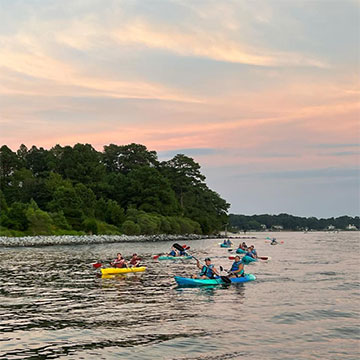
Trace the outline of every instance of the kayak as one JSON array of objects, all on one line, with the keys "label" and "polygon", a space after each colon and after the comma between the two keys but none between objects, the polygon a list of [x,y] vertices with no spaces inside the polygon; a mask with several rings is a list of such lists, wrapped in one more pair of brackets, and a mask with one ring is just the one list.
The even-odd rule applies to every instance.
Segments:
[{"label": "kayak", "polygon": [[159,255],[158,260],[179,260],[190,259],[193,257],[189,255],[185,256],[167,256],[163,255],[165,256],[160,256]]},{"label": "kayak", "polygon": [[[221,285],[226,284],[221,278],[207,279],[195,279],[176,276],[174,278],[176,282],[179,286],[198,286],[217,285]],[[242,283],[256,280],[256,276],[252,274],[247,274],[243,277],[239,277],[229,278],[231,281],[231,283]]]},{"label": "kayak", "polygon": [[115,274],[121,274],[137,272],[142,272],[146,270],[146,267],[135,267],[133,268],[105,268],[101,269],[101,273],[104,275]]},{"label": "kayak", "polygon": [[228,248],[232,246],[230,244],[226,244],[222,243],[221,242],[220,247],[224,248]]},{"label": "kayak", "polygon": [[253,258],[249,256],[245,256],[241,259],[244,264],[248,264],[254,262],[258,261],[257,260],[256,258]]},{"label": "kayak", "polygon": [[247,253],[247,251],[240,248],[239,247],[236,251],[236,253],[241,254]]}]

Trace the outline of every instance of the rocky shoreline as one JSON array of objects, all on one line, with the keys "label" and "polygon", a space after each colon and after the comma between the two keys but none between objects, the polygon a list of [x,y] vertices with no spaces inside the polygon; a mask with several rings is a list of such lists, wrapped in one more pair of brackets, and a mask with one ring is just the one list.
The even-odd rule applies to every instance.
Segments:
[{"label": "rocky shoreline", "polygon": [[198,240],[219,238],[220,239],[225,237],[221,235],[199,235],[195,234],[179,235],[157,234],[159,235],[138,235],[134,236],[124,235],[88,235],[74,236],[70,235],[56,236],[38,236],[16,237],[0,237],[0,247],[20,247],[43,246],[66,245],[98,244],[111,243],[145,242],[174,241]]}]

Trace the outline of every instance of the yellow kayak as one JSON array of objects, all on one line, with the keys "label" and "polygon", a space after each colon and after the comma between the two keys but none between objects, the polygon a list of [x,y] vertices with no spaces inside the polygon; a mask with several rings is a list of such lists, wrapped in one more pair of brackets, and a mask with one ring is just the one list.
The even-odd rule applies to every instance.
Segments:
[{"label": "yellow kayak", "polygon": [[121,274],[135,272],[142,272],[146,270],[146,267],[140,267],[128,268],[124,267],[126,268],[105,268],[101,269],[101,273],[104,275],[115,274]]}]

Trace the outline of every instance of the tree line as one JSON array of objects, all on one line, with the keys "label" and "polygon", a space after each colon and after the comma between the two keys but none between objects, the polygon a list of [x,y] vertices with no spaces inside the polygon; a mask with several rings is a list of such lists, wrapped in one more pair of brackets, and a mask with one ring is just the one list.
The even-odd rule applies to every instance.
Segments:
[{"label": "tree line", "polygon": [[57,234],[126,234],[130,235],[163,233],[168,234],[183,234],[188,233],[209,234],[220,231],[227,222],[227,212],[230,205],[205,184],[205,176],[201,173],[199,164],[183,154],[178,154],[168,161],[159,161],[155,151],[150,151],[143,145],[134,143],[126,145],[107,144],[100,153],[89,144],[77,144],[72,147],[56,145],[49,150],[33,146],[29,149],[22,144],[17,151],[12,151],[6,144],[0,147],[0,235],[11,236]]},{"label": "tree line", "polygon": [[253,230],[278,230],[280,229],[292,231],[325,230],[333,230],[337,229],[342,230],[348,230],[348,225],[354,225],[358,229],[360,229],[360,220],[359,216],[353,217],[347,216],[343,216],[335,218],[333,217],[325,219],[318,219],[315,217],[300,217],[287,214],[271,215],[266,214],[249,216],[243,215],[229,214],[229,226],[234,230],[240,230],[244,231]]}]

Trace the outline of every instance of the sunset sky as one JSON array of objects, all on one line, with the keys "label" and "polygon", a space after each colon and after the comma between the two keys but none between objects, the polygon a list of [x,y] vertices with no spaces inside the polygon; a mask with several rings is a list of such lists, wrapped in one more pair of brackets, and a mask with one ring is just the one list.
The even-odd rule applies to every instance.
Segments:
[{"label": "sunset sky", "polygon": [[0,0],[0,142],[16,151],[20,144],[41,146],[48,149],[57,144],[90,143],[98,150],[111,143],[122,145],[136,142],[158,152],[159,160],[168,160],[179,152],[192,157],[200,164],[208,186],[231,204],[230,212],[239,214],[286,213],[302,216],[327,217],[345,215],[359,215],[360,119],[360,2],[355,0],[186,0],[62,0]]}]

